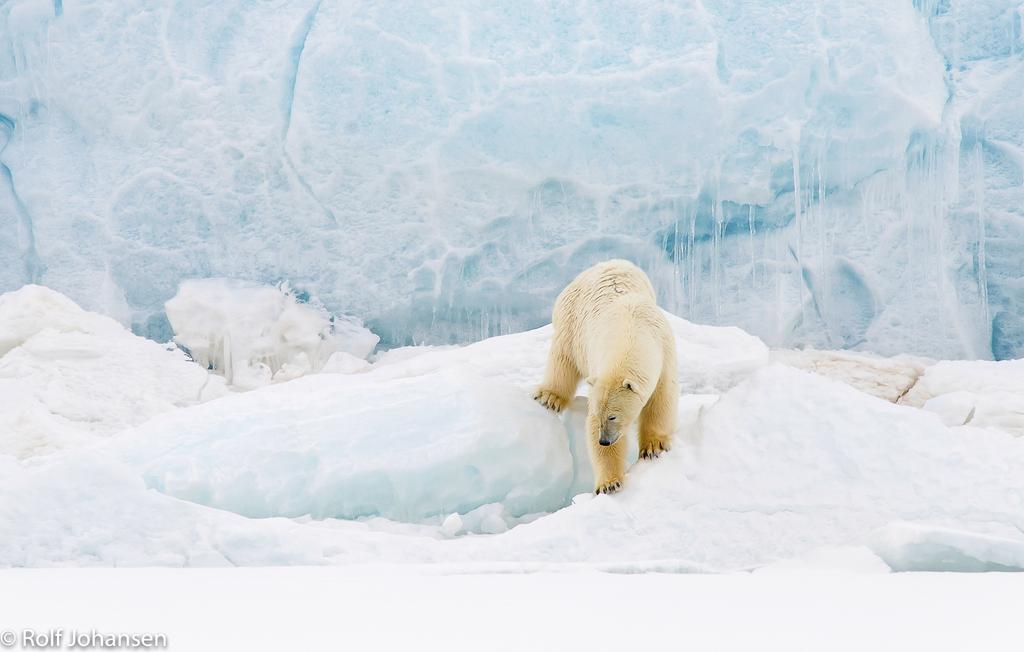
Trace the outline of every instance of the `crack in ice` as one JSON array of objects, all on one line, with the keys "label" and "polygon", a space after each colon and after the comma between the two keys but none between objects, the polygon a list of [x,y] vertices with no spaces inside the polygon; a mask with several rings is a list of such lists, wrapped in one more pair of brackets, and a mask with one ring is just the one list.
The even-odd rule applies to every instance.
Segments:
[{"label": "crack in ice", "polygon": [[336,227],[338,223],[336,217],[330,207],[319,198],[311,186],[295,166],[287,147],[287,140],[291,125],[297,80],[302,57],[308,38],[316,19],[323,0],[318,0],[305,15],[295,30],[295,37],[289,50],[292,60],[290,68],[286,71],[282,101],[283,122],[282,127],[281,143],[283,158],[286,166],[297,183],[302,187],[309,197],[319,205],[324,212],[332,226]]},{"label": "crack in ice", "polygon": [[[39,283],[44,269],[36,249],[34,222],[30,213],[17,192],[12,171],[4,162],[0,160],[0,175],[9,191],[25,242],[23,257],[25,268],[25,284]],[[0,113],[0,134],[6,134],[5,138],[0,142],[0,155],[2,153],[13,136],[15,127],[14,119]]]}]

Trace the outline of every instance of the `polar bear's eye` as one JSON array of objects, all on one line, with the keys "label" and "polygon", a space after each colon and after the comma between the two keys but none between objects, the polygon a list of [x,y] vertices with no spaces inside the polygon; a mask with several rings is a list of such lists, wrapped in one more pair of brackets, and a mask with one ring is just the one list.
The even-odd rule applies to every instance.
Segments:
[{"label": "polar bear's eye", "polygon": [[616,416],[612,415],[610,416],[608,416],[608,420],[611,421],[612,421],[616,420]]}]

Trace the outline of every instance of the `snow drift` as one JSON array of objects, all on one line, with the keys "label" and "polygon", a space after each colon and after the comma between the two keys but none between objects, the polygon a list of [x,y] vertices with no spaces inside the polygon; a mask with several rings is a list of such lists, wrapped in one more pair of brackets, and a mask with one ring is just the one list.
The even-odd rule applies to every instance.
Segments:
[{"label": "snow drift", "polygon": [[84,311],[69,299],[47,288],[33,285],[0,296],[0,454],[26,457],[51,452],[65,447],[83,445],[142,422],[157,414],[208,400],[226,393],[223,379],[207,374],[206,370],[188,361],[180,351],[131,334],[111,318]]},{"label": "snow drift", "polygon": [[[633,464],[622,494],[593,497],[583,438],[584,397],[577,397],[561,418],[529,401],[529,390],[542,374],[549,327],[459,347],[392,350],[359,374],[316,374],[183,408],[166,404],[173,391],[146,374],[157,365],[200,386],[214,377],[178,353],[129,334],[111,321],[82,311],[52,291],[32,287],[0,297],[5,347],[0,369],[11,369],[38,337],[98,338],[84,367],[77,347],[51,347],[46,370],[74,369],[85,381],[34,397],[53,411],[73,402],[110,409],[102,433],[65,446],[61,429],[39,428],[40,444],[0,459],[0,566],[430,563],[443,572],[469,568],[522,571],[579,566],[624,572],[810,568],[918,570],[1023,570],[1024,443],[997,420],[949,427],[932,411],[890,402],[853,387],[875,390],[907,364],[857,363],[841,358],[852,385],[771,361],[766,346],[743,331],[695,325],[672,317],[680,348],[680,372],[684,387],[675,449],[656,461]],[[32,431],[31,422],[15,420],[0,431],[5,453]],[[940,392],[947,378],[941,363],[924,369],[922,388]],[[168,392],[153,411],[124,416],[148,392]],[[980,396],[1002,389],[998,374],[988,374],[986,384],[960,384]],[[148,356],[144,368],[132,367],[122,350]],[[30,387],[55,380],[18,372]],[[874,382],[864,382],[870,368],[880,372]],[[108,394],[109,378],[123,394]],[[31,335],[41,323],[56,326]]]},{"label": "snow drift", "polygon": [[967,425],[998,428],[1020,436],[1024,435],[1024,360],[996,361],[944,361],[929,367],[906,396],[904,402],[937,413],[948,426]]}]

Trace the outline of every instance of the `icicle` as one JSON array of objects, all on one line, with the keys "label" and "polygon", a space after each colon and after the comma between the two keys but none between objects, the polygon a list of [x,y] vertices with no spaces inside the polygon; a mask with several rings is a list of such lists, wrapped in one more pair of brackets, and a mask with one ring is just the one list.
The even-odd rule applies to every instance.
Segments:
[{"label": "icicle", "polygon": [[756,288],[756,268],[755,245],[754,204],[748,204],[748,227],[750,254],[751,276],[751,289]]},{"label": "icicle", "polygon": [[800,168],[799,137],[793,149],[793,193],[795,212],[795,221],[797,230],[795,251],[797,266],[797,284],[799,288],[799,297],[801,314],[806,320],[805,307],[805,291],[804,284],[800,276],[803,263],[802,256],[803,227]]},{"label": "icicle", "polygon": [[974,206],[977,218],[977,235],[978,239],[977,250],[977,282],[980,296],[982,312],[986,324],[991,325],[991,318],[989,304],[986,253],[986,219],[984,166],[981,145],[979,142],[975,147],[974,154]]}]

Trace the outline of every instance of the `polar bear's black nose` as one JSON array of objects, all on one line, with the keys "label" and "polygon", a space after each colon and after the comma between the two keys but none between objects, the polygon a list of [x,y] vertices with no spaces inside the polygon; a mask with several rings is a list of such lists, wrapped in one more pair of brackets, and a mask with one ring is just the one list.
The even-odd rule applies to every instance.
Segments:
[{"label": "polar bear's black nose", "polygon": [[619,433],[618,429],[606,428],[601,428],[599,436],[599,444],[602,446],[608,446],[614,444],[619,438]]}]

